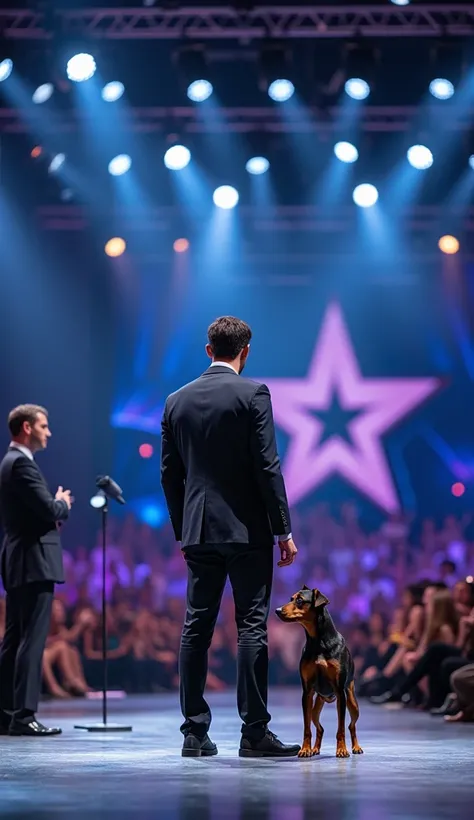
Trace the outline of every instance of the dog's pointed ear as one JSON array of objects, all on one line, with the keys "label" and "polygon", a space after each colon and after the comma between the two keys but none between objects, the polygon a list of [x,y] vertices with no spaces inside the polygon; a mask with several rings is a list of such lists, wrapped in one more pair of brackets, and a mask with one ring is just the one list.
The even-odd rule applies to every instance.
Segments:
[{"label": "dog's pointed ear", "polygon": [[317,589],[313,589],[312,600],[312,607],[317,608],[322,607],[327,605],[330,603],[326,596]]},{"label": "dog's pointed ear", "polygon": [[309,588],[306,584],[304,585],[303,585],[302,589],[305,590],[309,590]]}]

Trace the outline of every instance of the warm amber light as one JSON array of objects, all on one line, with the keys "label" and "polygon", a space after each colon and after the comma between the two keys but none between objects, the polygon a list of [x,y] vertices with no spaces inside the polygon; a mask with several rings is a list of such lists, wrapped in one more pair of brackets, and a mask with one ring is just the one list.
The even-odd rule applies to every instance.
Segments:
[{"label": "warm amber light", "polygon": [[438,244],[441,251],[446,254],[451,255],[456,254],[459,250],[460,244],[457,238],[450,235],[446,235],[441,237]]},{"label": "warm amber light", "polygon": [[173,247],[175,252],[180,253],[186,252],[189,249],[190,245],[189,241],[185,238],[180,238],[175,241]]},{"label": "warm amber light", "polygon": [[119,237],[114,237],[107,242],[105,246],[105,253],[110,257],[117,257],[121,256],[124,252],[126,248],[126,243],[124,239]]},{"label": "warm amber light", "polygon": [[42,153],[42,147],[40,146],[35,146],[32,150],[30,155],[33,159],[40,157]]}]

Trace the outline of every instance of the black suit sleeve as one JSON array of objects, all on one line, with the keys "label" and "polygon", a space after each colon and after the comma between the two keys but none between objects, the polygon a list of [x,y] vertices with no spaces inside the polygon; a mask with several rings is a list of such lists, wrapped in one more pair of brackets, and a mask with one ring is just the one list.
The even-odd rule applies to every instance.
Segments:
[{"label": "black suit sleeve", "polygon": [[69,515],[69,510],[65,501],[55,499],[50,492],[34,463],[26,457],[16,459],[12,469],[12,473],[15,483],[19,487],[23,500],[35,513],[38,517],[48,522],[59,522],[67,519]]},{"label": "black suit sleeve", "polygon": [[261,385],[253,396],[250,407],[251,415],[251,451],[255,466],[256,475],[264,500],[272,529],[273,535],[288,535],[291,531],[290,515],[284,482],[280,467],[280,463],[277,451],[274,425],[270,393],[266,385]]},{"label": "black suit sleeve", "polygon": [[161,483],[165,496],[171,521],[177,542],[182,540],[182,531],[185,493],[185,469],[167,418],[167,411],[165,407],[162,423],[161,472]]}]

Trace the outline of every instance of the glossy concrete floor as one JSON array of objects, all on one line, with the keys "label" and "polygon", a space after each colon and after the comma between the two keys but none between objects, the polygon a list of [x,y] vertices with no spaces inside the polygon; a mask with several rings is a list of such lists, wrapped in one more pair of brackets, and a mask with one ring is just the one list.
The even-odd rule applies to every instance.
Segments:
[{"label": "glossy concrete floor", "polygon": [[[0,816],[12,818],[177,818],[181,820],[310,820],[327,817],[331,820],[464,820],[473,817],[474,791],[474,726],[445,726],[442,721],[414,711],[389,711],[362,703],[359,738],[366,754],[346,760],[335,759],[335,707],[326,705],[322,722],[326,729],[321,757],[307,760],[242,760],[237,757],[240,728],[232,693],[210,697],[214,718],[211,736],[219,744],[219,757],[195,760],[180,758],[180,717],[175,694],[112,702],[110,719],[133,724],[132,734],[93,735],[72,728],[81,719],[92,722],[101,718],[99,703],[78,701],[45,704],[38,716],[51,725],[60,724],[65,732],[60,737],[44,739],[0,737]],[[272,728],[286,741],[301,742],[300,692],[293,690],[271,692]]]}]

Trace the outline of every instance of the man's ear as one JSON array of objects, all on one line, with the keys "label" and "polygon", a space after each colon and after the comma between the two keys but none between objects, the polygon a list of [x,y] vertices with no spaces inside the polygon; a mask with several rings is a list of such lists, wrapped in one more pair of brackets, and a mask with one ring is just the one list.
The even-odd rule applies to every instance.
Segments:
[{"label": "man's ear", "polygon": [[330,603],[326,596],[317,589],[313,589],[312,602],[312,607],[317,608],[322,607],[327,605]]}]

